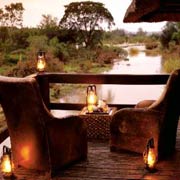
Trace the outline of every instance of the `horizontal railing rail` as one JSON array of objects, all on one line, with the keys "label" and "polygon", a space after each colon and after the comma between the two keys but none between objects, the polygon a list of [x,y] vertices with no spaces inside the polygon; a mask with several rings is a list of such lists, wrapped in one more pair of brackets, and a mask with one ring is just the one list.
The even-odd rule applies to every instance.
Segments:
[{"label": "horizontal railing rail", "polygon": [[[139,75],[133,74],[120,74],[122,75],[116,74],[89,74],[59,73],[41,73],[36,75],[36,77],[39,83],[42,95],[46,105],[50,109],[72,110],[79,110],[83,108],[84,104],[78,103],[58,103],[50,102],[49,91],[49,85],[50,83],[71,84],[96,84],[127,85],[161,85],[166,84],[169,74],[153,74],[143,75],[137,74]],[[131,107],[135,105],[133,104],[107,104],[110,106],[114,106],[118,108],[119,109],[126,107]]]}]

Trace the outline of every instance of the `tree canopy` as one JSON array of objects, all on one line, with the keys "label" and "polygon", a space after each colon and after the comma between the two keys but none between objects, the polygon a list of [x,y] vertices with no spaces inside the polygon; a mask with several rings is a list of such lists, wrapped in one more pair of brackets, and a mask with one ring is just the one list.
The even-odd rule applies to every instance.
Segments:
[{"label": "tree canopy", "polygon": [[169,45],[170,41],[175,41],[177,44],[178,40],[178,35],[180,31],[179,28],[179,26],[180,28],[179,23],[175,22],[167,22],[162,32],[160,37],[160,41],[163,47],[165,48],[169,48]]},{"label": "tree canopy", "polygon": [[59,24],[61,28],[65,28],[67,29],[76,31],[78,34],[77,42],[78,40],[80,44],[81,43],[84,42],[86,46],[86,47],[93,46],[98,43],[99,43],[101,38],[96,39],[98,38],[96,37],[101,37],[101,31],[104,29],[102,28],[107,26],[110,29],[111,26],[114,25],[114,20],[110,12],[104,6],[104,4],[97,2],[85,1],[87,2],[73,2],[68,5],[65,6],[65,13],[61,20]]},{"label": "tree canopy", "polygon": [[2,9],[0,9],[0,24],[1,26],[5,26],[14,27],[14,26],[18,27],[22,27],[23,17],[22,18],[24,9],[22,3],[11,3],[10,5],[6,5],[4,10]]}]

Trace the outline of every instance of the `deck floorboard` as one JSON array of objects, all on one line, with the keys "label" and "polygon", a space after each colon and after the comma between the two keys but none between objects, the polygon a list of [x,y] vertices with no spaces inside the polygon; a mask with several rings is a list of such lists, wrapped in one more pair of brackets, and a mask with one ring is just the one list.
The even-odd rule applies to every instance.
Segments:
[{"label": "deck floorboard", "polygon": [[[142,155],[137,154],[133,153],[121,152],[110,152],[109,145],[107,141],[102,141],[96,140],[88,142],[88,159],[79,163],[73,165],[65,170],[61,171],[58,175],[51,179],[54,180],[110,180],[133,179],[138,179],[161,180],[180,180],[180,124],[179,122],[177,136],[176,151],[172,157],[166,160],[158,162],[157,166],[157,172],[153,173],[149,173],[144,167],[143,161],[142,159]],[[45,174],[41,172],[27,170],[22,168],[18,168],[15,172],[15,174],[18,180],[49,180],[50,178]]]}]

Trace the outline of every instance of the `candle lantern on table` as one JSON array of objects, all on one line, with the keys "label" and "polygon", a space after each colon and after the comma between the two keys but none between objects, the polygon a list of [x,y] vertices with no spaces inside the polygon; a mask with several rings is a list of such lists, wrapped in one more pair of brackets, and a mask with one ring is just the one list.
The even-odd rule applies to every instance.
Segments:
[{"label": "candle lantern on table", "polygon": [[3,146],[3,153],[1,159],[1,164],[0,162],[1,167],[1,171],[4,177],[12,177],[13,175],[13,166],[11,153],[11,149],[6,146]]},{"label": "candle lantern on table", "polygon": [[152,138],[148,141],[147,146],[143,154],[143,157],[146,168],[148,170],[151,172],[154,172],[156,170],[155,167],[155,166],[157,162],[157,157],[156,150],[154,144],[154,139]]},{"label": "candle lantern on table", "polygon": [[44,72],[46,65],[45,52],[41,51],[39,51],[37,55],[37,70],[40,72]]},{"label": "candle lantern on table", "polygon": [[97,99],[96,86],[94,85],[89,85],[87,88],[87,95],[86,99],[87,107],[89,113],[92,113],[97,104]]}]

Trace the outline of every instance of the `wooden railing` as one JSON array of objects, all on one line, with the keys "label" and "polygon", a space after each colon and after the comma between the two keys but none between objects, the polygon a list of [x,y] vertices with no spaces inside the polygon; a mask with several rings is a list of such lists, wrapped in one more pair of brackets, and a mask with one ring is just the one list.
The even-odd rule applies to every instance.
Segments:
[{"label": "wooden railing", "polygon": [[[42,96],[46,105],[49,109],[73,110],[81,110],[84,105],[85,104],[69,103],[54,103],[50,102],[49,93],[50,86],[48,85],[51,83],[56,83],[67,84],[65,83],[72,84],[101,84],[122,85],[157,85],[166,84],[166,83],[169,76],[168,74],[161,75],[163,74],[147,75],[132,75],[126,74],[128,75],[107,74],[81,74],[51,73],[42,73],[36,75],[36,80],[37,78],[41,90]],[[130,107],[135,106],[132,104],[107,104],[110,106],[114,106],[118,108],[119,109],[126,107]]]},{"label": "wooden railing", "polygon": [[[102,84],[123,85],[162,85],[166,84],[166,83],[169,76],[168,74],[161,75],[163,74],[147,75],[128,75],[130,74],[125,75],[105,74],[82,74],[50,73],[39,73],[41,74],[36,74],[31,76],[36,78],[39,84],[41,93],[44,101],[46,105],[49,109],[73,110],[81,110],[84,105],[85,104],[69,103],[56,103],[50,102],[50,83],[71,84]],[[135,105],[131,104],[108,104],[109,106],[113,106],[118,108],[119,109],[126,107],[131,107]],[[2,133],[0,133],[0,143],[8,137],[8,130],[4,129]]]}]

